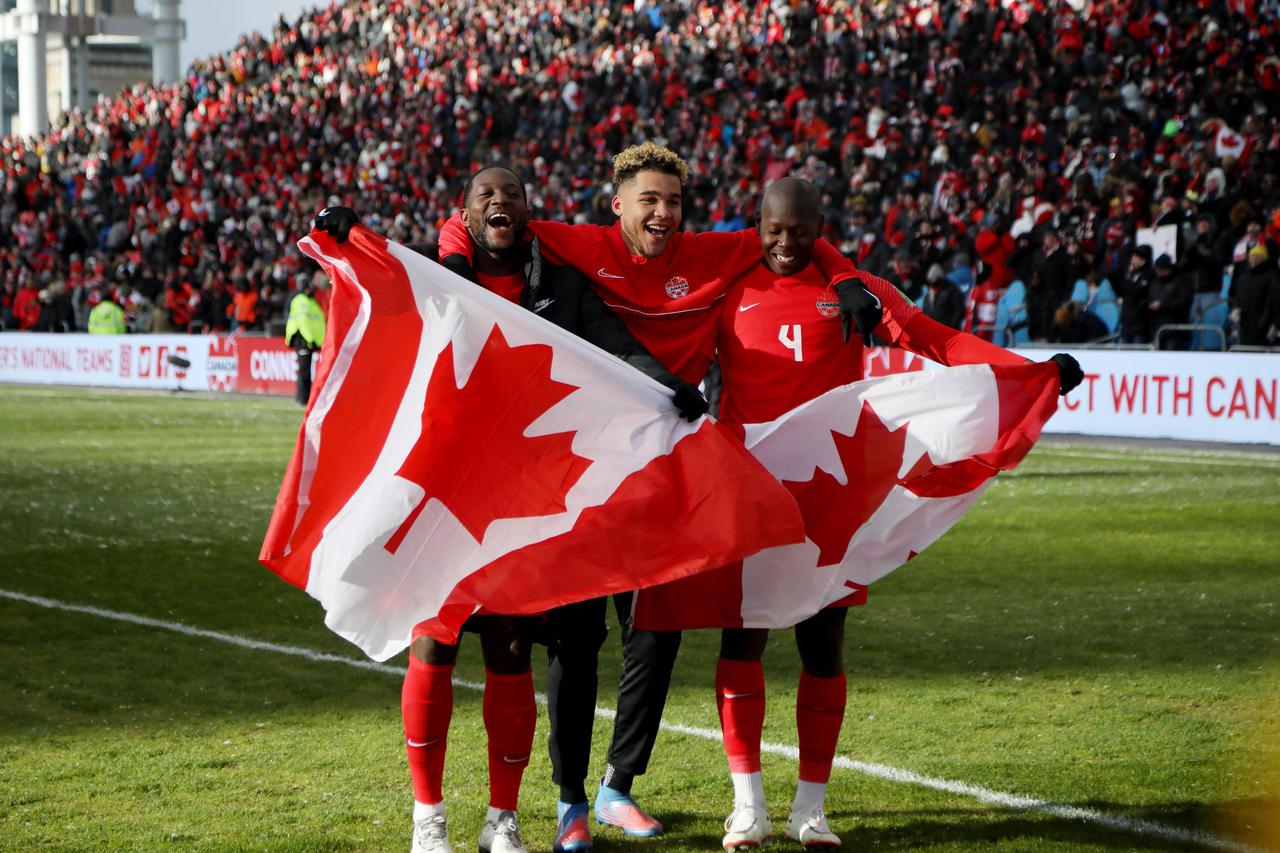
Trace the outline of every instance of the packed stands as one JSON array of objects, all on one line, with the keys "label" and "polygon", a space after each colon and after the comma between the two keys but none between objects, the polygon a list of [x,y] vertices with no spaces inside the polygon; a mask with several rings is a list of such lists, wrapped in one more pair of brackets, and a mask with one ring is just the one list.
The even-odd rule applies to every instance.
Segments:
[{"label": "packed stands", "polygon": [[[82,329],[89,308],[108,287],[128,310],[135,330],[277,329],[298,277],[313,275],[293,245],[325,203],[341,202],[363,212],[371,226],[402,242],[432,242],[474,163],[501,160],[524,170],[537,216],[608,222],[610,154],[642,138],[665,140],[694,166],[685,224],[696,229],[749,227],[762,185],[791,172],[822,186],[828,237],[864,267],[894,279],[914,298],[922,294],[927,271],[936,263],[969,295],[969,327],[1003,342],[1076,337],[1090,332],[1056,322],[1058,310],[1085,281],[1083,310],[1102,321],[1089,339],[1175,346],[1267,345],[1280,321],[1280,27],[1273,2],[1029,0],[613,3],[578,0],[439,2],[351,0],[317,9],[192,67],[174,87],[138,86],[91,109],[59,116],[41,138],[2,140],[4,193],[0,209],[0,318],[7,329]],[[1153,240],[1158,251],[1144,275],[1132,272],[1135,245]],[[1236,318],[1228,337],[1203,327],[1226,325],[1228,301]]]}]

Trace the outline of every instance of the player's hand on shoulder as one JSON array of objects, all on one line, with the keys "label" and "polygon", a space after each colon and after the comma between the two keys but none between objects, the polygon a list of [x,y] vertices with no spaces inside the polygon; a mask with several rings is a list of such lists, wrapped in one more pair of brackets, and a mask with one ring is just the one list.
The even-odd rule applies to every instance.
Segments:
[{"label": "player's hand on shoulder", "polygon": [[330,206],[322,209],[316,217],[313,225],[315,229],[323,232],[334,238],[339,243],[346,242],[352,227],[359,223],[359,216],[353,209],[343,206]]},{"label": "player's hand on shoulder", "polygon": [[1052,356],[1049,360],[1058,366],[1060,375],[1060,395],[1065,395],[1082,383],[1084,375],[1077,360],[1069,354],[1059,353]]},{"label": "player's hand on shoulder", "polygon": [[691,422],[698,420],[709,411],[709,404],[699,389],[691,383],[680,381],[674,388],[674,404],[681,418]]},{"label": "player's hand on shoulder", "polygon": [[883,315],[883,307],[879,299],[854,278],[846,278],[835,283],[835,288],[840,305],[843,340],[848,341],[852,329],[855,325],[866,347],[871,347],[874,330],[881,322]]}]

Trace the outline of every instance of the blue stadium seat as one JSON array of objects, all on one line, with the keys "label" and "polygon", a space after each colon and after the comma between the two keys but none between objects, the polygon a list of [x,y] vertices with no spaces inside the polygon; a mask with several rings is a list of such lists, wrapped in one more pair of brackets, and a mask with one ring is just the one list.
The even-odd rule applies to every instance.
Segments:
[{"label": "blue stadium seat", "polygon": [[[1006,346],[1019,346],[1030,342],[1025,284],[1021,281],[1013,281],[997,303],[997,334],[1002,334]],[[1000,322],[1003,308],[1004,323]]]},{"label": "blue stadium seat", "polygon": [[1093,314],[1101,320],[1111,335],[1115,336],[1118,332],[1120,313],[1115,294],[1111,284],[1108,279],[1103,279],[1099,284],[1092,297],[1086,304],[1086,310]]},{"label": "blue stadium seat", "polygon": [[1221,299],[1206,308],[1200,316],[1192,316],[1191,321],[1196,324],[1215,327],[1216,331],[1196,329],[1192,331],[1190,350],[1212,350],[1216,351],[1226,349],[1226,330],[1229,314],[1229,302],[1225,299]]},{"label": "blue stadium seat", "polygon": [[1089,300],[1088,284],[1085,279],[1078,279],[1074,284],[1072,292],[1069,299],[1079,303],[1083,306],[1087,304]]}]

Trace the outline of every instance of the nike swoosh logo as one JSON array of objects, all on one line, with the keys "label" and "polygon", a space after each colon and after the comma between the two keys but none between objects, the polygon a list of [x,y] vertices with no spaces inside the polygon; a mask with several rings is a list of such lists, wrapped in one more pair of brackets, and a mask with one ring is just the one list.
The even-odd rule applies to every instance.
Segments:
[{"label": "nike swoosh logo", "polygon": [[603,278],[618,279],[623,279],[626,277],[621,275],[616,275],[606,272],[603,267],[597,271],[597,275]]},{"label": "nike swoosh logo", "polygon": [[435,739],[421,742],[406,738],[407,745],[414,748],[424,748],[432,746],[439,742],[439,739]]},{"label": "nike swoosh logo", "polygon": [[526,755],[522,757],[514,757],[503,755],[503,761],[510,764],[517,764],[529,762],[530,755]]},{"label": "nike swoosh logo", "polygon": [[757,695],[757,692],[743,693],[731,693],[726,691],[722,694],[725,699],[748,698]]},{"label": "nike swoosh logo", "polygon": [[533,310],[537,314],[550,305],[556,300],[552,299],[543,299],[545,300],[540,300],[533,305]]},{"label": "nike swoosh logo", "polygon": [[739,306],[738,311],[741,312],[745,312],[752,309],[752,308],[756,307],[761,303],[753,303],[749,305]]}]

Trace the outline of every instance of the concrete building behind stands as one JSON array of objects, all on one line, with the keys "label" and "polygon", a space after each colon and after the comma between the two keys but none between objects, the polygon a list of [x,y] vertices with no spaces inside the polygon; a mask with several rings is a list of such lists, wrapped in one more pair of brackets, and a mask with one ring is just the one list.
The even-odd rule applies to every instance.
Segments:
[{"label": "concrete building behind stands", "polygon": [[176,81],[180,73],[178,51],[186,27],[179,15],[180,0],[0,0],[0,134],[32,135],[42,132],[50,119],[68,108],[89,106],[101,96],[111,96],[141,81],[161,83]]}]

